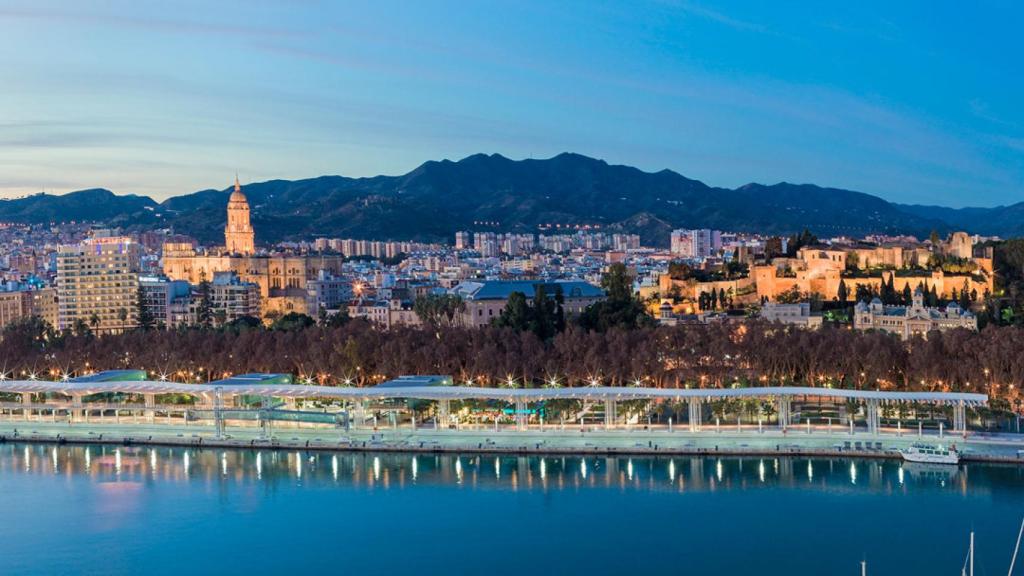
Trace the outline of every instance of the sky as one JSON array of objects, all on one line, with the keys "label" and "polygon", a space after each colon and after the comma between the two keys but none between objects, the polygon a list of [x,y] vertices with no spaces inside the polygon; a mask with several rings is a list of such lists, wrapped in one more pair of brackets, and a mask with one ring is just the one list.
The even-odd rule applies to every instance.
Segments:
[{"label": "sky", "polygon": [[718,187],[786,181],[860,190],[897,202],[988,207],[1024,201],[1024,72],[1020,32],[1024,25],[1024,3],[930,1],[870,2],[698,2],[421,0],[356,2],[299,0],[189,1],[184,2],[0,0],[0,198],[99,187],[161,199],[202,189],[228,187],[237,171],[244,182],[336,175],[403,174],[427,160],[458,159],[481,151],[516,158],[546,158],[567,150],[651,171],[667,168]]}]

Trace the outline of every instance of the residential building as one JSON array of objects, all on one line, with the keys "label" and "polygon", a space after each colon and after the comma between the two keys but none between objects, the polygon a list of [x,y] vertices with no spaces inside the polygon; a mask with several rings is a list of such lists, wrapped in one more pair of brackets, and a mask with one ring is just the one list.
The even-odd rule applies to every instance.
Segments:
[{"label": "residential building", "polygon": [[670,249],[672,253],[686,259],[702,260],[717,254],[722,248],[721,232],[717,230],[703,229],[694,229],[690,230],[680,229],[672,232],[670,238]]},{"label": "residential building", "polygon": [[141,261],[141,246],[127,237],[112,236],[90,238],[78,244],[58,247],[57,259],[58,329],[70,328],[80,319],[97,332],[119,332],[137,326],[137,313],[138,277]]},{"label": "residential building", "polygon": [[53,326],[57,324],[56,290],[52,288],[40,288],[32,286],[16,285],[12,286],[6,286],[4,290],[0,290],[0,328],[28,317],[37,316]]},{"label": "residential building", "polygon": [[188,282],[180,280],[171,280],[164,276],[143,275],[139,277],[139,293],[142,300],[141,305],[149,314],[155,327],[171,327],[195,323],[190,313],[191,287]]},{"label": "residential building", "polygon": [[[260,293],[258,284],[243,281],[236,272],[217,272],[209,286],[213,312],[218,323],[230,322],[239,318],[247,316],[260,317]],[[195,295],[193,295],[193,304],[195,307]]]},{"label": "residential building", "polygon": [[306,308],[309,314],[314,316],[319,313],[320,309],[331,311],[339,310],[352,296],[352,283],[349,278],[332,276],[329,271],[322,270],[317,273],[317,279],[307,281],[306,286],[307,295],[306,300]]}]

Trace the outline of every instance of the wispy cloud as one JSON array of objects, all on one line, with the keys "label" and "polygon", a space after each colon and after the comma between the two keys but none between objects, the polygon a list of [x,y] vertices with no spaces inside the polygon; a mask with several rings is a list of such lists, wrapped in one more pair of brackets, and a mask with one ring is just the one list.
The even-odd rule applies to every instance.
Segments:
[{"label": "wispy cloud", "polygon": [[233,24],[202,22],[193,20],[133,17],[122,13],[89,13],[70,10],[49,10],[38,8],[0,8],[0,19],[19,20],[34,20],[46,22],[80,25],[107,26],[147,30],[178,34],[214,36],[265,37],[300,37],[304,32],[280,27],[244,26]]}]

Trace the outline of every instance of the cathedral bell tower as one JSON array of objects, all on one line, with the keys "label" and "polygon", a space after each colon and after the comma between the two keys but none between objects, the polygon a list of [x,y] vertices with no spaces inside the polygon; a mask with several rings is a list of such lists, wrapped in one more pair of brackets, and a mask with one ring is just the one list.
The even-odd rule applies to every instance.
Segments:
[{"label": "cathedral bell tower", "polygon": [[255,253],[254,238],[254,232],[250,222],[250,208],[246,197],[242,192],[239,181],[236,174],[235,188],[230,197],[227,208],[227,224],[225,230],[225,245],[228,252],[233,254],[248,255]]}]

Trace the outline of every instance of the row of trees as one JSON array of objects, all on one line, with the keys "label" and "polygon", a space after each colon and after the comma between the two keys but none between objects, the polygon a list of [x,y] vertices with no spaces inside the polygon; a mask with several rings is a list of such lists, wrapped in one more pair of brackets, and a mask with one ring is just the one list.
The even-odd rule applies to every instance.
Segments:
[{"label": "row of trees", "polygon": [[158,374],[210,374],[254,372],[287,372],[332,383],[370,384],[402,374],[449,374],[477,385],[548,385],[573,386],[597,383],[622,386],[639,384],[663,387],[716,387],[753,384],[797,384],[874,389],[949,390],[981,391],[1016,398],[1017,388],[1024,379],[1024,328],[992,326],[980,332],[955,330],[905,342],[884,333],[831,329],[809,331],[755,321],[695,326],[614,327],[599,332],[571,324],[546,341],[531,330],[495,326],[478,329],[395,327],[385,331],[357,318],[339,326],[306,325],[289,330],[226,330],[179,329],[160,331],[135,331],[100,338],[70,334],[54,339],[42,322],[25,322],[9,327],[0,343],[0,365],[10,376],[25,373],[46,374],[52,371],[76,373],[89,369],[144,368]]}]

